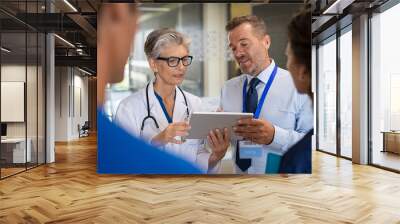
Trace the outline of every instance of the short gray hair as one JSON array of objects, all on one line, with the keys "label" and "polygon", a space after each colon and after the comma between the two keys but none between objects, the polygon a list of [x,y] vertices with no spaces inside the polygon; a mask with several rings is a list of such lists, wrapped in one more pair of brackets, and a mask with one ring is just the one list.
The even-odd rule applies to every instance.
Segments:
[{"label": "short gray hair", "polygon": [[190,44],[190,39],[181,33],[176,31],[176,30],[169,28],[163,28],[152,31],[148,36],[147,36],[144,47],[145,55],[146,53],[147,58],[155,58],[159,57],[161,52],[162,48],[168,45],[173,44],[182,45],[188,49]]}]

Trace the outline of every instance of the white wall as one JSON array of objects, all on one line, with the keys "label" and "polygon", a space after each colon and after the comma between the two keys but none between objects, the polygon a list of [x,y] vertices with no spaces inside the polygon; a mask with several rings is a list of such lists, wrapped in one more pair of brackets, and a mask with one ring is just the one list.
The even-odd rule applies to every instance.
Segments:
[{"label": "white wall", "polygon": [[69,115],[68,107],[69,107],[68,102],[69,98],[68,93],[68,87],[70,83],[68,73],[68,67],[56,67],[55,70],[55,128],[55,141],[68,141],[68,127],[67,122]]},{"label": "white wall", "polygon": [[[29,76],[33,74],[36,75],[36,67],[32,66],[25,67],[25,65],[11,64],[7,65],[1,65],[1,81],[18,82],[26,82],[25,77],[26,79],[26,70],[28,73],[29,85],[36,85],[36,81],[30,80],[33,79]],[[28,106],[31,106],[30,110],[28,110],[27,118],[29,123],[28,128],[28,138],[32,127],[35,131],[37,127],[30,123],[34,120],[36,125],[36,112],[34,115],[32,112],[33,110],[36,111],[36,88],[27,88],[27,100]],[[26,122],[7,122],[7,137],[25,137],[25,130]],[[9,108],[1,108],[1,110],[6,110]],[[35,102],[34,105],[30,103]]]},{"label": "white wall", "polygon": [[[39,67],[30,65],[26,66],[23,64],[5,64],[1,66],[1,82],[24,82],[26,86],[26,107],[25,105],[25,99],[22,108],[19,108],[21,113],[26,114],[26,121],[24,117],[22,122],[6,122],[7,126],[7,137],[12,138],[24,138],[26,135],[29,140],[32,158],[31,162],[36,162],[37,157],[39,159],[38,163],[44,163],[44,144],[45,146],[44,137],[45,132],[44,129],[45,124],[44,115],[44,94],[43,85],[44,87],[43,79],[44,75],[40,66]],[[1,107],[2,112],[14,113],[6,110],[14,110],[10,107]],[[19,90],[20,94],[24,94],[25,89]],[[3,95],[2,98],[7,97]]]},{"label": "white wall", "polygon": [[74,102],[74,106],[72,116],[73,117],[72,121],[72,125],[71,135],[75,138],[79,137],[78,129],[77,128],[78,124],[83,125],[85,121],[88,121],[88,79],[87,77],[83,77],[79,75],[75,75],[77,70],[75,70],[74,81],[74,97],[73,95]]},{"label": "white wall", "polygon": [[[55,108],[55,125],[56,123],[55,141],[68,141],[79,138],[78,128],[78,124],[83,125],[88,119],[88,78],[81,75],[84,74],[75,68],[67,67],[56,67],[56,75]],[[80,112],[80,108],[81,106],[81,114]]]},{"label": "white wall", "polygon": [[[1,68],[1,81],[18,81],[25,82],[25,73],[26,73],[25,69],[26,69],[24,64],[24,66],[20,65],[2,65]],[[12,123],[7,123],[7,137],[25,137],[25,123],[23,122],[10,122]],[[8,108],[1,108],[1,110],[5,110]]]}]

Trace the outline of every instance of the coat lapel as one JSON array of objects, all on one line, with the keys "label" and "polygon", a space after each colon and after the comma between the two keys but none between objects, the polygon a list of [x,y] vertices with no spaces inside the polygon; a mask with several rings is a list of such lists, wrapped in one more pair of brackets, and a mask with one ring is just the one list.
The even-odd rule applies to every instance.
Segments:
[{"label": "coat lapel", "polygon": [[[185,102],[184,97],[181,91],[176,86],[176,96],[174,110],[173,118],[173,122],[179,122],[184,121],[187,116],[187,107]],[[189,112],[190,114],[190,109]]]},{"label": "coat lapel", "polygon": [[163,130],[169,125],[168,122],[167,118],[165,116],[161,106],[158,100],[155,95],[154,91],[153,82],[154,81],[153,79],[150,83],[148,91],[149,97],[150,109],[151,113],[150,113],[156,120],[159,126],[161,132]]}]

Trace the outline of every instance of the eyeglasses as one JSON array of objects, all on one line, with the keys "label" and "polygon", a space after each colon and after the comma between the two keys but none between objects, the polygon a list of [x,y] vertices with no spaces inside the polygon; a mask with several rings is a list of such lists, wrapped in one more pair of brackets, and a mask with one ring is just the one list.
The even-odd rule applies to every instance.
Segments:
[{"label": "eyeglasses", "polygon": [[168,66],[173,67],[179,66],[178,65],[181,60],[184,66],[189,66],[191,64],[193,57],[194,56],[185,56],[181,58],[177,57],[166,57],[168,58],[162,57],[157,57],[157,60],[163,60],[167,62]]}]

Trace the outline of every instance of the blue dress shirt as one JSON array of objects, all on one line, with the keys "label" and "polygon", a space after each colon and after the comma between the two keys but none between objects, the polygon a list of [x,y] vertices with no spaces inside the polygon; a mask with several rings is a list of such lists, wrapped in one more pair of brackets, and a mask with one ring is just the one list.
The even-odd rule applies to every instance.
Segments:
[{"label": "blue dress shirt", "polygon": [[[282,155],[293,145],[305,136],[305,134],[313,128],[313,114],[312,101],[307,95],[298,93],[291,76],[289,72],[283,69],[278,68],[275,78],[267,95],[259,117],[272,123],[275,129],[274,137],[271,144],[263,146],[264,151],[270,150]],[[243,97],[242,92],[243,88],[243,84],[247,79],[249,83],[254,76],[243,74],[226,82],[222,90],[221,95],[220,106],[223,111],[230,112],[242,112]],[[275,62],[272,60],[270,65],[257,76],[261,81],[256,88],[260,100],[264,88],[275,66]],[[232,144],[237,144],[233,140]],[[235,153],[232,158],[235,158]]]}]

